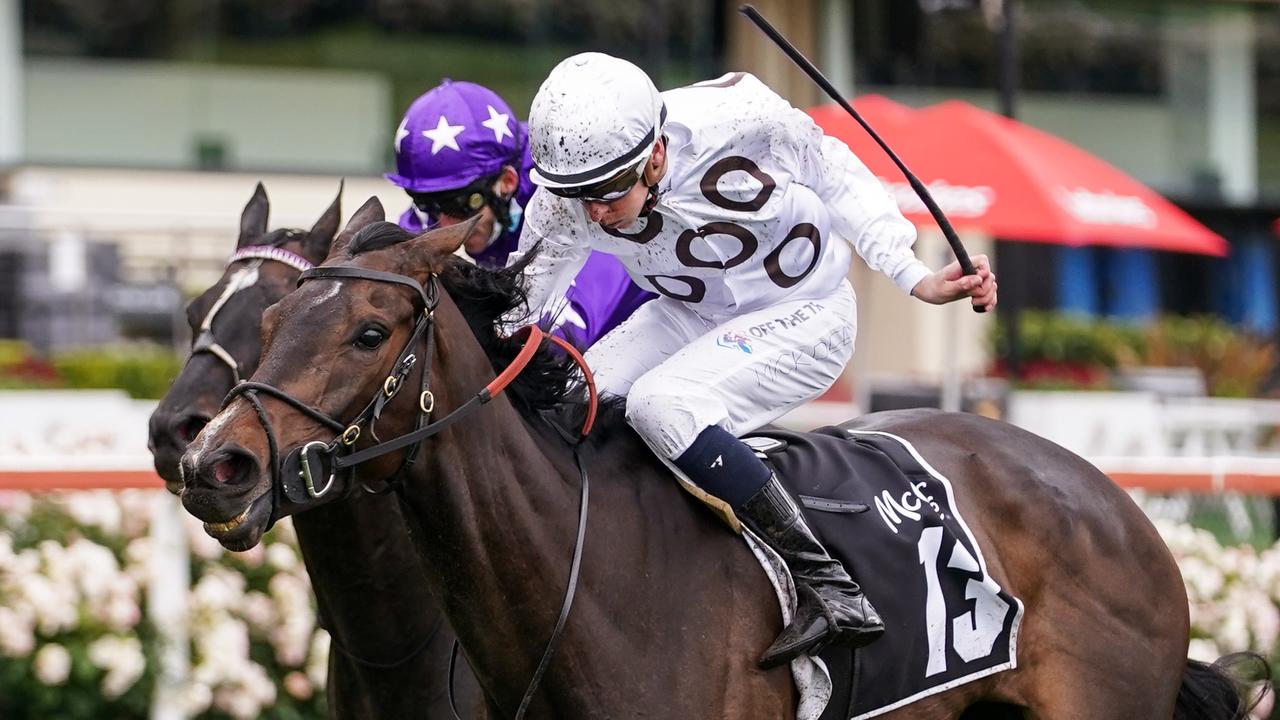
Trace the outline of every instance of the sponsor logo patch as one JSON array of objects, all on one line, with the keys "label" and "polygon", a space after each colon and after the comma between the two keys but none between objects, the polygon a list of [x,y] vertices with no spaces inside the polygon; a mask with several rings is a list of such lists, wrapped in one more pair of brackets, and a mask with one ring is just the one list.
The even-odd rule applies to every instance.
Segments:
[{"label": "sponsor logo patch", "polygon": [[732,331],[723,334],[717,341],[717,345],[724,348],[739,350],[746,354],[752,354],[752,347],[749,339]]}]

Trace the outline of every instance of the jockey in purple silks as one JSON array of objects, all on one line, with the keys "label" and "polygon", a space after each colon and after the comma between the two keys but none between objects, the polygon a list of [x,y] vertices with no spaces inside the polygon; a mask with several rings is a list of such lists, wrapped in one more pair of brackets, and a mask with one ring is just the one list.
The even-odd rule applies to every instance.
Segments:
[{"label": "jockey in purple silks", "polygon": [[[399,225],[412,232],[459,223],[481,215],[475,230],[464,242],[464,251],[481,267],[502,268],[517,247],[523,224],[523,211],[537,187],[528,178],[533,164],[529,149],[527,127],[495,92],[474,83],[445,81],[418,98],[408,109],[395,134],[396,171],[385,176],[408,193],[414,204],[400,216]],[[547,306],[544,318],[549,318],[555,334],[587,348],[655,295],[634,285],[620,261],[609,254],[594,253],[576,276],[564,299]]]}]

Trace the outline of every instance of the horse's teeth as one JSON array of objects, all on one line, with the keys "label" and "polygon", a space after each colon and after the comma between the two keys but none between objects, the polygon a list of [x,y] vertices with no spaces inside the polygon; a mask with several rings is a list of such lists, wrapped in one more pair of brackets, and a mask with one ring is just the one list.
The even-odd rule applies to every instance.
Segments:
[{"label": "horse's teeth", "polygon": [[219,534],[229,532],[237,528],[246,518],[252,505],[246,506],[243,511],[235,517],[225,522],[208,522],[204,523],[204,528],[208,534]]}]

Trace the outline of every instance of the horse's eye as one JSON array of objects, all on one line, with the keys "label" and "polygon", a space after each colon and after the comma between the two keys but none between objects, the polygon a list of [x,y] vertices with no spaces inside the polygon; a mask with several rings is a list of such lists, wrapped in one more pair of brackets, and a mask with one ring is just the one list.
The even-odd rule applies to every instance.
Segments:
[{"label": "horse's eye", "polygon": [[378,348],[386,337],[385,333],[376,328],[367,328],[358,336],[355,342],[357,346],[364,349],[371,350]]}]

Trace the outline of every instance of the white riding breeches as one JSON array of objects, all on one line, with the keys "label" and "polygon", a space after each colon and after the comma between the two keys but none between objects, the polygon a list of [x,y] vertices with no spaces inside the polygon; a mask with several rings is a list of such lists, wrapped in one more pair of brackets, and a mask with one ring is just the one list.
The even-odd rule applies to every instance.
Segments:
[{"label": "white riding breeches", "polygon": [[688,304],[663,296],[641,306],[631,317],[600,340],[585,354],[601,394],[627,395],[627,421],[656,450],[672,460],[684,452],[703,429],[717,424],[737,437],[776,419],[792,408],[823,393],[838,379],[853,353],[856,330],[856,304],[851,285],[846,280],[826,297],[791,301],[730,318],[718,324],[695,313]]}]

